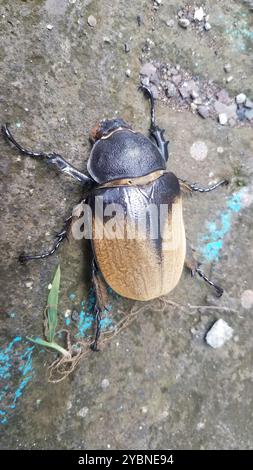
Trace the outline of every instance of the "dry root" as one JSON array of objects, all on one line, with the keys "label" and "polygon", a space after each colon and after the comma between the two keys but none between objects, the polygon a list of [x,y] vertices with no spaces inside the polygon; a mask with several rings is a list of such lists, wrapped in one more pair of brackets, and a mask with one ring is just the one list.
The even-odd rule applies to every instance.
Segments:
[{"label": "dry root", "polygon": [[[95,354],[91,351],[90,346],[93,341],[93,337],[87,337],[87,339],[77,341],[72,345],[69,330],[61,330],[66,332],[67,344],[67,351],[69,352],[69,356],[62,356],[56,359],[48,368],[49,375],[48,378],[49,382],[56,383],[60,382],[68,377],[76,368],[81,360],[90,354]],[[99,344],[100,349],[101,349],[118,334],[132,323],[138,315],[145,311],[150,304],[144,303],[139,307],[133,306],[129,313],[119,311],[119,314],[123,316],[114,327],[113,331],[106,331],[101,333]],[[164,312],[169,304],[172,307],[186,312],[191,314],[190,311],[195,310],[216,310],[233,312],[237,312],[227,307],[208,306],[202,305],[187,305],[186,307],[164,297],[155,300],[151,305],[153,311]]]}]

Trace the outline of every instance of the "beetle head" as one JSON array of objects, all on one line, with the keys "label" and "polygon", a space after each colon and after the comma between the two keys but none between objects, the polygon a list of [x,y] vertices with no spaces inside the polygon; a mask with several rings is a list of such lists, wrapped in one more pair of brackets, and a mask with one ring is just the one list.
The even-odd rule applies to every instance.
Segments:
[{"label": "beetle head", "polygon": [[117,118],[109,120],[105,119],[101,121],[91,129],[90,134],[90,139],[93,143],[100,139],[104,137],[104,138],[112,132],[120,128],[131,129],[131,126],[124,121],[125,120],[118,118]]}]

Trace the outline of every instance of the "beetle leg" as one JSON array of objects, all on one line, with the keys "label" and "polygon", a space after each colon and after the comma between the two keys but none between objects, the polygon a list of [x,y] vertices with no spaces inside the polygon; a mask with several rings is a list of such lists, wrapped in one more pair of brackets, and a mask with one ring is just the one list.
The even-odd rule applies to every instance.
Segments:
[{"label": "beetle leg", "polygon": [[94,258],[92,264],[92,281],[95,293],[96,301],[95,307],[94,311],[95,315],[96,328],[94,341],[91,343],[90,348],[95,352],[99,351],[98,346],[98,341],[100,337],[101,331],[101,313],[105,306],[107,302],[107,294],[105,285],[102,281],[101,277],[99,276],[98,269],[96,265]]},{"label": "beetle leg", "polygon": [[190,183],[185,180],[178,178],[180,183],[181,190],[184,192],[188,192],[186,191],[193,192],[198,192],[205,193],[210,192],[223,185],[227,185],[229,183],[228,180],[224,179],[215,184],[211,186],[206,188],[200,187],[196,184],[198,183]]},{"label": "beetle leg", "polygon": [[94,181],[90,177],[85,175],[81,172],[68,163],[62,156],[55,153],[48,154],[43,152],[35,152],[27,149],[21,146],[14,138],[9,129],[7,124],[2,126],[2,132],[5,138],[15,146],[22,154],[27,155],[33,158],[38,159],[44,159],[47,163],[56,167],[59,171],[67,174],[76,180],[84,185],[89,189],[95,185]]},{"label": "beetle leg", "polygon": [[156,125],[155,104],[155,100],[152,92],[150,88],[146,86],[143,85],[139,87],[147,94],[150,100],[151,108],[151,123],[149,133],[150,131],[150,137],[152,141],[156,144],[160,151],[163,156],[164,160],[167,161],[169,156],[168,149],[169,140],[166,141],[164,138],[164,134],[165,130]]},{"label": "beetle leg", "polygon": [[186,252],[185,265],[190,271],[191,272],[191,276],[193,277],[197,274],[207,282],[210,286],[214,288],[218,297],[221,297],[223,293],[223,289],[219,286],[213,283],[205,274],[199,267],[201,263],[199,263],[196,259],[194,255],[194,251],[187,240],[186,248]]},{"label": "beetle leg", "polygon": [[43,253],[34,255],[27,255],[22,253],[18,258],[21,263],[24,263],[31,260],[39,259],[43,259],[48,257],[55,253],[56,251],[59,247],[62,241],[66,238],[67,238],[68,229],[72,219],[72,215],[65,220],[63,230],[57,234],[52,249]]}]

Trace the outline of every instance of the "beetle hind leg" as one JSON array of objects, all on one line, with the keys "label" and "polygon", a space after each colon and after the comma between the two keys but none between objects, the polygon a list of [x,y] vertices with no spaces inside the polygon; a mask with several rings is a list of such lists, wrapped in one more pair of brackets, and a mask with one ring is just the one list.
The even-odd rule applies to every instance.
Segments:
[{"label": "beetle hind leg", "polygon": [[107,294],[106,287],[100,276],[94,259],[93,258],[92,267],[92,283],[94,288],[96,301],[94,312],[96,327],[94,341],[91,343],[90,347],[92,351],[97,352],[99,351],[98,347],[98,343],[101,333],[101,318],[102,310],[106,308],[107,298]]},{"label": "beetle hind leg", "polygon": [[192,278],[193,277],[197,274],[209,285],[214,288],[218,297],[221,297],[223,293],[223,289],[222,288],[211,281],[200,268],[200,264],[196,259],[193,252],[193,251],[187,239],[187,245],[185,262],[185,266],[190,270],[191,274]]},{"label": "beetle hind leg", "polygon": [[164,135],[165,129],[161,129],[160,127],[156,125],[155,100],[152,91],[148,86],[141,85],[140,88],[147,95],[150,100],[151,108],[151,121],[150,128],[149,133],[150,131],[150,137],[153,143],[155,143],[158,148],[163,156],[164,160],[167,161],[169,156],[168,148],[169,140],[165,141]]}]

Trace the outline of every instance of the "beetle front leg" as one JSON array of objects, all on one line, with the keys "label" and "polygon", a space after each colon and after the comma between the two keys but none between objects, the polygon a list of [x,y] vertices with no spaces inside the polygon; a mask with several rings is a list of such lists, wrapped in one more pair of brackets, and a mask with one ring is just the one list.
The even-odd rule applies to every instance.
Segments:
[{"label": "beetle front leg", "polygon": [[53,247],[49,250],[40,254],[36,254],[32,255],[22,253],[19,257],[19,261],[23,264],[28,261],[33,260],[44,259],[54,254],[57,250],[62,242],[67,238],[68,230],[72,220],[73,216],[70,216],[65,220],[63,230],[62,228],[61,232],[57,233],[56,238],[53,244]]},{"label": "beetle front leg", "polygon": [[29,150],[21,146],[14,138],[9,129],[7,124],[2,126],[2,132],[5,138],[15,146],[22,154],[27,155],[33,158],[38,159],[43,159],[49,164],[53,166],[59,170],[59,171],[67,174],[73,178],[77,181],[83,184],[87,189],[91,189],[96,183],[89,177],[85,175],[70,164],[60,155],[55,153],[49,154],[42,152],[37,152]]},{"label": "beetle front leg", "polygon": [[221,186],[226,185],[228,185],[229,181],[225,179],[221,180],[217,183],[209,187],[205,188],[198,186],[197,183],[190,183],[185,180],[178,178],[182,192],[196,192],[205,193],[210,192],[216,189]]},{"label": "beetle front leg", "polygon": [[194,255],[194,251],[187,240],[186,248],[186,252],[185,265],[190,271],[191,272],[191,276],[193,277],[197,274],[207,282],[210,286],[214,288],[218,297],[221,297],[223,293],[223,289],[219,286],[213,283],[205,274],[200,268],[201,263],[197,261]]},{"label": "beetle front leg", "polygon": [[155,108],[155,100],[151,90],[149,87],[142,85],[140,88],[147,94],[150,100],[151,108],[151,121],[150,128],[149,133],[150,131],[150,137],[153,143],[155,143],[159,149],[165,161],[167,161],[169,156],[168,148],[169,140],[165,141],[164,136],[165,129],[161,129],[160,127],[156,125]]}]

